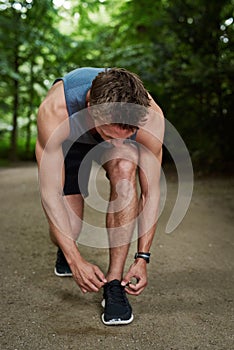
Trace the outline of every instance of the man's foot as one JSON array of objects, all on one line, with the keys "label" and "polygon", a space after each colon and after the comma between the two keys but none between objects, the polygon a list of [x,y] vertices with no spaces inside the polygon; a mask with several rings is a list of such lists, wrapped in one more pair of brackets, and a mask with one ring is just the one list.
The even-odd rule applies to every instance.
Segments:
[{"label": "man's foot", "polygon": [[59,247],[57,253],[57,258],[55,266],[54,272],[57,276],[64,277],[71,277],[72,275],[71,269],[70,268],[62,251]]},{"label": "man's foot", "polygon": [[126,296],[126,293],[124,289],[119,280],[114,280],[109,282],[104,285],[104,289],[102,305],[104,308],[104,312],[102,315],[102,322],[106,325],[119,325],[132,323],[133,319],[132,309]]}]

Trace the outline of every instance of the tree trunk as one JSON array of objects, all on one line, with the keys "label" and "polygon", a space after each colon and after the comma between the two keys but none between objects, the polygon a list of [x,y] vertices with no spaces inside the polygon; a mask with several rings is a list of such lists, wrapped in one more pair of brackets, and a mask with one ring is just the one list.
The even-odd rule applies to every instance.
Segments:
[{"label": "tree trunk", "polygon": [[28,121],[26,131],[26,139],[25,148],[26,158],[29,159],[31,155],[30,154],[31,135],[31,127],[32,121],[31,117],[33,112],[33,99],[34,95],[33,84],[34,79],[33,70],[34,62],[31,62],[30,73],[29,95],[29,106],[28,117]]},{"label": "tree trunk", "polygon": [[[17,78],[15,79],[14,80],[14,84],[13,103],[13,115],[12,126],[13,126],[11,134],[11,139],[10,150],[9,159],[13,161],[16,161],[17,159],[17,119],[18,115],[19,97],[19,83]],[[18,69],[18,57],[16,57],[15,62],[15,68]]]},{"label": "tree trunk", "polygon": [[[15,32],[15,36],[14,41],[15,41],[14,56],[13,66],[15,75],[13,82],[13,114],[12,127],[10,147],[9,159],[13,161],[17,161],[17,121],[18,114],[19,100],[19,80],[18,75],[19,77],[19,47],[18,32]],[[13,9],[12,9],[14,14],[15,22],[15,28],[19,29],[19,14]]]}]

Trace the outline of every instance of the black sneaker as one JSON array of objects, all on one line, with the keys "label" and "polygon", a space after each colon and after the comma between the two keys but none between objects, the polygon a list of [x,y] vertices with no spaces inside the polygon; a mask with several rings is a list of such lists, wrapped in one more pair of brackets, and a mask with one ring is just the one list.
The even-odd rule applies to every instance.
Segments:
[{"label": "black sneaker", "polygon": [[59,247],[57,253],[57,258],[54,270],[55,275],[62,277],[71,277],[72,275],[71,269],[70,268],[62,251]]},{"label": "black sneaker", "polygon": [[106,325],[117,325],[128,324],[132,322],[133,318],[132,309],[126,296],[126,293],[124,288],[121,284],[119,280],[114,280],[109,282],[104,285],[104,289],[102,305],[104,308],[104,312],[102,315],[102,322]]}]

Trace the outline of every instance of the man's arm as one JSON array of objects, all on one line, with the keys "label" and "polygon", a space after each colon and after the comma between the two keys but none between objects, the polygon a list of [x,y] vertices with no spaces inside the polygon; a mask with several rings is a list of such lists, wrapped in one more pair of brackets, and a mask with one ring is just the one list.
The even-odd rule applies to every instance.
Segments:
[{"label": "man's arm", "polygon": [[[69,121],[65,106],[65,102],[61,106],[61,99],[64,97],[54,88],[39,108],[37,123],[38,127],[38,136],[36,148],[36,154],[39,170],[39,180],[42,204],[49,222],[52,239],[62,250],[71,268],[74,278],[83,292],[92,291],[98,291],[106,281],[104,275],[98,267],[89,263],[81,257],[76,243],[73,237],[72,229],[70,220],[64,200],[63,193],[63,183],[64,179],[63,168],[64,159],[62,149],[62,142],[68,137],[70,130],[69,125]],[[55,102],[59,99],[60,103]]]},{"label": "man's arm", "polygon": [[[139,205],[138,224],[138,252],[149,252],[155,233],[158,216],[158,208],[160,196],[160,178],[162,155],[162,147],[164,131],[164,120],[162,112],[153,100],[151,100],[151,107],[148,121],[144,127],[138,131],[136,140],[139,144],[139,179],[141,190]],[[129,294],[136,295],[140,294],[147,285],[147,276],[146,261],[141,258],[137,258],[131,266],[122,283],[124,285],[134,277],[138,280],[136,285],[132,284],[126,289]]]}]

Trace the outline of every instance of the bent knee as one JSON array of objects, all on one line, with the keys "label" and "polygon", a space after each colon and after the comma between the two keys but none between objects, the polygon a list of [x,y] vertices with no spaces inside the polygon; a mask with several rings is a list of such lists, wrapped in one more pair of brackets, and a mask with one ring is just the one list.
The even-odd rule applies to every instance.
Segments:
[{"label": "bent knee", "polygon": [[108,174],[121,172],[126,175],[132,172],[134,172],[137,167],[138,161],[138,148],[132,145],[124,145],[121,147],[114,147],[106,152],[103,159],[105,163],[103,166],[108,173]]},{"label": "bent knee", "polygon": [[117,182],[118,180],[125,179],[132,181],[135,177],[137,167],[136,163],[130,160],[124,159],[120,158],[122,159],[115,159],[108,162],[109,163],[106,170],[107,170],[108,176],[111,182]]},{"label": "bent knee", "polygon": [[114,168],[114,173],[116,173],[120,178],[129,179],[133,176],[131,175],[135,175],[137,164],[130,160],[123,159],[119,159],[118,161],[117,159],[115,170]]}]

